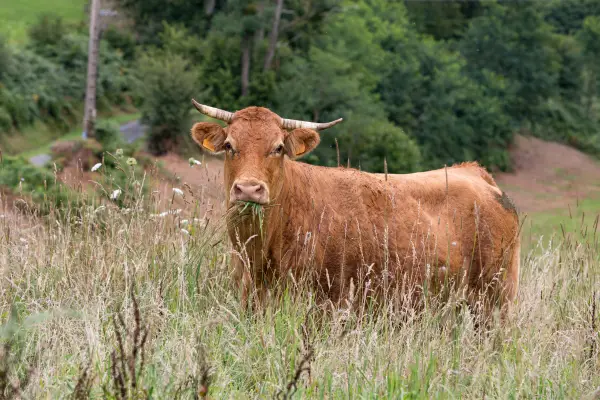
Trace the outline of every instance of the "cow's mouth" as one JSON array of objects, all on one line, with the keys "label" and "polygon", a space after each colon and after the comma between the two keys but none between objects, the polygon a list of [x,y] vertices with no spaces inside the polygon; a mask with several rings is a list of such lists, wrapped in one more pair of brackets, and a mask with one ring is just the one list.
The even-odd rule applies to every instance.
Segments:
[{"label": "cow's mouth", "polygon": [[245,201],[234,201],[231,205],[227,213],[227,217],[228,223],[235,225],[242,224],[246,222],[253,221],[258,222],[262,228],[262,226],[264,219],[266,206],[255,202]]}]

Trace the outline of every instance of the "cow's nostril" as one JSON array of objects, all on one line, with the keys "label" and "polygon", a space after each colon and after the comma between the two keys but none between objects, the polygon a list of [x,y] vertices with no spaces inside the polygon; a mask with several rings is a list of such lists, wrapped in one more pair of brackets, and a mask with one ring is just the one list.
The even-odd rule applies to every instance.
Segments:
[{"label": "cow's nostril", "polygon": [[234,187],[235,194],[242,194],[242,190],[241,186],[236,184]]},{"label": "cow's nostril", "polygon": [[259,194],[263,192],[264,190],[263,186],[261,185],[260,185],[256,188],[255,193]]}]

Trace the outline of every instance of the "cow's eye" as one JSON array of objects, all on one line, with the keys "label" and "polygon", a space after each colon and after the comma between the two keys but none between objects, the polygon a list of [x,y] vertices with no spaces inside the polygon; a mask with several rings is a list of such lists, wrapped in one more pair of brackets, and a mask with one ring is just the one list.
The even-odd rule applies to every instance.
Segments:
[{"label": "cow's eye", "polygon": [[279,155],[283,153],[284,148],[283,144],[279,144],[273,151],[274,156],[275,155]]},{"label": "cow's eye", "polygon": [[233,150],[233,149],[230,143],[228,142],[227,141],[224,145],[225,151],[230,152]]}]

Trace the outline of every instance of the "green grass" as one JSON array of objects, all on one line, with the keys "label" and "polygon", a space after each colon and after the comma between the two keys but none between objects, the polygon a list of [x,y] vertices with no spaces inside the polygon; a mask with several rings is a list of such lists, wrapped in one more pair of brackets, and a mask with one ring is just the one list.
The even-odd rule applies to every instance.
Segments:
[{"label": "green grass", "polygon": [[3,0],[0,3],[0,33],[8,36],[10,43],[21,44],[26,43],[28,27],[35,22],[40,15],[46,13],[52,13],[63,17],[66,23],[76,23],[85,19],[84,7],[88,0]]},{"label": "green grass", "polygon": [[[18,154],[26,158],[28,158],[40,154],[49,153],[52,146],[56,141],[74,140],[82,137],[82,132],[81,128],[74,129],[66,134],[57,137],[49,132],[41,133],[33,127],[21,133],[23,135],[17,135],[17,139],[23,143],[23,146],[30,146],[35,143],[35,147],[31,147],[23,149]],[[142,114],[138,113],[124,114],[117,115],[113,117],[101,118],[99,120],[105,120],[112,121],[119,124],[123,124],[140,118]]]},{"label": "green grass", "polygon": [[600,236],[600,226],[597,230],[596,236],[594,237],[595,222],[600,214],[600,197],[596,198],[589,198],[576,202],[569,207],[543,212],[534,213],[526,217],[522,230],[523,243],[525,248],[535,246],[538,240],[543,237],[546,243],[551,237],[561,238],[567,233],[576,236],[579,240],[596,239]]}]

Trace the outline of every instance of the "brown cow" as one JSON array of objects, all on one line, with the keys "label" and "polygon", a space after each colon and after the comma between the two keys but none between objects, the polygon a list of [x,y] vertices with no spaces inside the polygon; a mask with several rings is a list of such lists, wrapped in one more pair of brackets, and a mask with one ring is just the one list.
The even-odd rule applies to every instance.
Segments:
[{"label": "brown cow", "polygon": [[[496,305],[510,304],[517,294],[519,267],[518,217],[513,205],[487,172],[476,163],[465,163],[445,169],[419,173],[396,175],[373,174],[349,168],[328,168],[292,161],[314,149],[321,142],[317,130],[326,129],[342,120],[321,124],[283,119],[266,108],[251,107],[232,113],[192,102],[200,112],[228,123],[226,129],[215,123],[203,122],[195,124],[191,131],[193,139],[202,147],[213,153],[225,152],[224,179],[229,216],[227,224],[229,236],[239,257],[233,257],[234,268],[241,283],[244,303],[250,290],[256,290],[259,300],[275,281],[290,274],[297,279],[308,271],[315,274],[317,283],[334,302],[349,299],[357,287],[377,292],[388,283],[404,292],[411,285],[417,298],[427,282],[463,282],[470,299],[483,298]],[[254,215],[258,203],[260,212]]]}]

